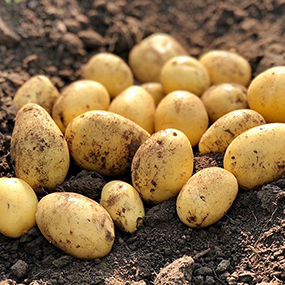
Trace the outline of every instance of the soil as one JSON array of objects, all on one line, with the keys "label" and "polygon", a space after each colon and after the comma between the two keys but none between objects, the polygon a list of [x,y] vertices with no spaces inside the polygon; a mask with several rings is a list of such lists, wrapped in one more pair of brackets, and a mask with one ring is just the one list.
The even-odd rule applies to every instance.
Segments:
[{"label": "soil", "polygon": [[[159,0],[118,0],[114,1],[100,0],[23,0],[19,3],[1,0],[0,11],[0,154],[0,176],[14,176],[9,154],[9,148],[16,110],[13,106],[12,99],[18,87],[30,77],[36,74],[47,74],[59,89],[80,77],[80,68],[95,53],[106,50],[117,54],[127,60],[128,53],[134,44],[153,32],[166,32],[178,39],[189,51],[191,55],[198,56],[205,51],[216,48],[237,51],[249,60],[255,75],[271,66],[285,65],[285,0],[259,0],[197,1]],[[78,260],[63,253],[48,242],[35,227],[19,239],[10,239],[0,234],[0,284],[154,284],[230,284],[285,284],[285,278],[285,177],[275,182],[250,192],[240,191],[234,204],[227,214],[216,225],[203,229],[190,229],[178,220],[175,209],[175,199],[154,206],[146,205],[146,217],[143,225],[134,235],[127,235],[117,230],[115,242],[111,253],[104,258],[91,261]],[[98,199],[98,193],[105,182],[102,177],[73,168],[67,180],[58,190],[76,191],[90,195],[92,186],[97,189],[93,199]],[[195,171],[211,166],[222,166],[222,154],[201,156],[195,150]],[[127,174],[125,180],[130,181]]]}]

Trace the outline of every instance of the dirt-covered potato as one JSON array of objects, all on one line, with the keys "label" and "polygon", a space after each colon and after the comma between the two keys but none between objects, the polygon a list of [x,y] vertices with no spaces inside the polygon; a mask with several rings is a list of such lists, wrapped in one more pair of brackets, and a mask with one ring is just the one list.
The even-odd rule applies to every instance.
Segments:
[{"label": "dirt-covered potato", "polygon": [[239,110],[233,111],[225,115],[212,124],[203,135],[199,143],[199,150],[201,154],[212,153],[216,153],[218,152],[223,153],[231,142],[239,135],[244,132],[254,127],[261,125],[266,124],[266,122],[262,116],[258,113],[252,110],[246,109],[244,110]]},{"label": "dirt-covered potato", "polygon": [[160,33],[156,33],[146,38],[138,44],[133,47],[129,55],[129,63],[134,74],[137,79],[142,82],[159,82],[161,70],[164,64],[170,59],[176,56],[183,55],[189,55],[186,51],[174,38],[167,34]]},{"label": "dirt-covered potato", "polygon": [[148,83],[142,84],[141,87],[142,87],[153,97],[156,107],[165,95],[162,84],[158,82],[150,82]]},{"label": "dirt-covered potato", "polygon": [[23,84],[18,90],[13,100],[14,104],[19,108],[23,107],[26,103],[35,103],[41,106],[50,114],[51,114],[54,103],[58,97],[59,93],[57,89],[50,80],[49,78],[43,75],[38,75],[33,77]]},{"label": "dirt-covered potato", "polygon": [[158,106],[155,113],[155,131],[170,128],[174,128],[184,132],[190,141],[193,146],[197,145],[201,137],[208,127],[208,116],[205,107],[200,98],[193,94],[189,92],[183,91],[175,91],[166,96],[162,100]]},{"label": "dirt-covered potato", "polygon": [[61,95],[56,101],[53,107],[52,116],[54,120],[63,133],[64,133],[67,126],[71,120],[80,115],[88,111],[93,110],[107,110],[109,106],[110,102],[110,97],[105,87],[101,84],[97,82],[90,80],[81,80],[73,83],[64,89]]},{"label": "dirt-covered potato", "polygon": [[56,192],[43,197],[38,205],[36,215],[36,222],[41,232],[47,240],[65,252],[77,258],[84,259],[93,259],[102,257],[108,254],[112,247],[114,240],[114,224],[108,212],[99,204],[93,200],[76,193]]},{"label": "dirt-covered potato", "polygon": [[20,179],[16,178],[12,178],[2,177],[0,180],[0,233],[8,237],[13,238],[17,238],[21,236],[30,230],[36,223],[35,215],[38,202],[37,197],[35,193],[31,187],[24,181]]},{"label": "dirt-covered potato", "polygon": [[144,206],[140,196],[138,192],[129,184],[125,182],[116,180],[117,181],[112,181],[106,184],[102,190],[100,203],[108,212],[116,225],[122,230],[127,233],[134,233],[142,224],[145,213]]},{"label": "dirt-covered potato", "polygon": [[83,68],[82,75],[84,79],[96,81],[100,83],[105,87],[112,98],[114,97],[133,84],[133,75],[128,65],[119,57],[113,54],[109,53],[99,53],[90,58],[90,59],[87,63]]},{"label": "dirt-covered potato", "polygon": [[16,117],[15,126],[12,134],[10,152],[13,166],[15,171],[16,177],[20,178],[27,182],[35,191],[41,193],[45,190],[51,191],[59,184],[63,182],[68,172],[70,160],[68,147],[66,142],[62,133],[50,116],[41,106],[30,102],[20,109]]},{"label": "dirt-covered potato", "polygon": [[177,213],[181,221],[188,226],[200,228],[209,226],[215,223],[221,219],[232,205],[238,193],[238,184],[236,178],[228,171],[218,167],[209,167],[211,168],[206,168],[198,172],[189,179],[180,192],[176,201]]}]

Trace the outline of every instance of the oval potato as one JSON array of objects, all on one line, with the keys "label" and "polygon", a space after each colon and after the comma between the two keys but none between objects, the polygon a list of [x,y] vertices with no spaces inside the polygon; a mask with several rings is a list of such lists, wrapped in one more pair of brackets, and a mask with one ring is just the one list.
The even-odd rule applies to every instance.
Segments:
[{"label": "oval potato", "polygon": [[165,95],[162,84],[158,82],[150,82],[148,83],[142,84],[141,87],[142,87],[153,97],[156,107]]}]

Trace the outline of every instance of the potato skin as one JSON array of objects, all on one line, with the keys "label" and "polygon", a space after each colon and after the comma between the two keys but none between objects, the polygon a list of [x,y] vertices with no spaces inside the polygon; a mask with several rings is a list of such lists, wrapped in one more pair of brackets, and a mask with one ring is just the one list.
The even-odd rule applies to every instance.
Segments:
[{"label": "potato skin", "polygon": [[142,84],[141,87],[142,87],[153,97],[155,104],[156,107],[165,95],[162,84],[158,82],[150,82],[148,83]]},{"label": "potato skin", "polygon": [[236,178],[229,171],[216,167],[209,167],[211,168],[206,168],[198,172],[190,178],[179,193],[176,204],[177,208],[177,213],[181,221],[188,226],[198,228],[210,226],[220,220],[232,205],[238,193],[238,184]]},{"label": "potato skin", "polygon": [[114,240],[114,224],[108,212],[99,204],[91,199],[76,193],[56,192],[43,197],[38,205],[36,215],[36,221],[40,230],[46,239],[65,252],[77,258],[84,259],[93,259],[102,257],[108,254],[112,247]]}]

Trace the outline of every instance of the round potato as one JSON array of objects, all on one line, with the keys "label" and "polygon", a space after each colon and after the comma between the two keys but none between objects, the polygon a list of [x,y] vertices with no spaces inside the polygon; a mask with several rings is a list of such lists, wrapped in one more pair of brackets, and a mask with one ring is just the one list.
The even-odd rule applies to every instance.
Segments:
[{"label": "round potato", "polygon": [[21,236],[30,230],[36,223],[35,215],[38,202],[37,197],[35,193],[31,187],[24,181],[20,179],[16,178],[10,178],[2,177],[0,180],[0,233],[8,237],[13,238],[17,238]]},{"label": "round potato", "polygon": [[174,38],[167,34],[160,33],[156,33],[146,38],[138,44],[133,47],[129,55],[129,63],[135,76],[139,81],[144,82],[159,82],[161,70],[164,64],[170,59],[176,56],[183,55],[189,55],[186,51]]},{"label": "round potato", "polygon": [[67,126],[71,120],[80,115],[88,111],[93,110],[107,110],[109,106],[110,102],[110,97],[105,87],[101,84],[97,82],[90,80],[81,80],[76,82],[75,82],[65,88],[61,95],[54,104],[52,112],[52,116],[54,120],[63,133],[64,133]]},{"label": "round potato", "polygon": [[129,86],[133,85],[133,75],[128,65],[119,57],[113,54],[109,53],[99,53],[90,58],[90,59],[84,67],[83,70],[82,75],[84,79],[96,81],[100,83],[105,87],[112,98],[113,98],[124,90]]},{"label": "round potato", "polygon": [[211,80],[212,84],[227,83],[237,83],[247,87],[251,79],[252,74],[251,67],[248,61],[243,57],[236,53],[231,52],[227,51],[218,50],[214,50],[206,53],[201,56],[199,60],[207,69],[209,73]]},{"label": "round potato", "polygon": [[207,130],[209,122],[207,112],[202,102],[198,97],[191,93],[184,91],[175,91],[166,96],[162,100],[158,106],[155,113],[155,131],[170,128],[174,128],[184,132],[190,141],[193,146],[197,145],[204,132]]},{"label": "round potato", "polygon": [[162,84],[158,82],[150,82],[148,83],[142,84],[141,87],[142,87],[153,97],[156,107],[165,95]]},{"label": "round potato", "polygon": [[76,193],[56,192],[43,197],[38,205],[36,215],[36,222],[41,232],[47,240],[65,252],[77,258],[84,259],[93,259],[102,257],[108,254],[112,247],[114,240],[114,224],[108,212],[99,204],[91,199]]},{"label": "round potato", "polygon": [[216,167],[210,167],[202,170],[193,175],[183,187],[178,196],[176,204],[177,208],[177,213],[181,221],[188,226],[198,228],[210,226],[221,219],[232,205],[238,193],[238,184],[236,178],[229,171]]}]

